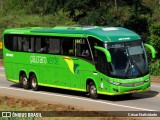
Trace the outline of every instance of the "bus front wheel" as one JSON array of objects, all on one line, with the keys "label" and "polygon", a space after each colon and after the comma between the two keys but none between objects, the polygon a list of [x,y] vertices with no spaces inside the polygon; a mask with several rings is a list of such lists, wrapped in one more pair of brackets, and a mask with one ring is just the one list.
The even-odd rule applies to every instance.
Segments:
[{"label": "bus front wheel", "polygon": [[22,85],[24,89],[29,89],[30,87],[29,79],[27,77],[25,73],[21,75],[20,78],[20,87]]},{"label": "bus front wheel", "polygon": [[32,74],[30,78],[31,84],[31,88],[35,91],[39,90],[38,89],[38,84],[37,79],[35,74]]},{"label": "bus front wheel", "polygon": [[95,99],[99,98],[98,97],[98,95],[96,87],[94,82],[91,82],[89,85],[89,92],[90,98]]}]

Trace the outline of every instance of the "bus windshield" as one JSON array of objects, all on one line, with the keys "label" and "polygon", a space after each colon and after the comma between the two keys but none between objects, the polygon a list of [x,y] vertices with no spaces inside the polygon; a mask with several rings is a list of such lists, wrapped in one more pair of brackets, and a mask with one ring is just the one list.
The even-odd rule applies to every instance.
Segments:
[{"label": "bus windshield", "polygon": [[117,77],[128,78],[134,78],[138,76],[141,76],[147,73],[148,73],[148,64],[146,55],[144,47],[142,42],[140,41],[133,41],[135,42],[118,43],[110,43],[107,45],[107,49],[110,51],[112,59],[112,62],[108,64],[110,64],[110,75]]}]

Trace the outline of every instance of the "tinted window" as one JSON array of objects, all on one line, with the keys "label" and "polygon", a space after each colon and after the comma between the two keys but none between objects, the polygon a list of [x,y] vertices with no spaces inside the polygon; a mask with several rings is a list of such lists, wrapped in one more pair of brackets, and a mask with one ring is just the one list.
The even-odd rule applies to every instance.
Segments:
[{"label": "tinted window", "polygon": [[64,55],[74,56],[75,54],[74,55],[75,51],[74,49],[75,49],[74,45],[75,41],[74,43],[75,39],[73,38],[64,38],[60,41],[62,41],[62,52],[60,52]]},{"label": "tinted window", "polygon": [[55,54],[72,55],[70,56],[75,55],[74,49],[75,49],[74,45],[75,38],[71,38],[67,37],[66,38],[62,37],[55,37],[39,36],[15,35],[9,35],[9,34],[4,36],[4,43],[6,48],[12,51],[27,52],[44,53]]},{"label": "tinted window", "polygon": [[49,44],[49,53],[60,54],[61,46],[60,45],[61,39],[59,38],[52,38],[50,37],[48,42]]},{"label": "tinted window", "polygon": [[77,39],[75,40],[76,44],[76,56],[90,60],[92,60],[90,49],[87,39],[83,38],[81,39]]},{"label": "tinted window", "polygon": [[98,56],[97,50],[93,47],[95,46],[98,46],[103,47],[103,42],[101,42],[101,41],[97,39],[92,37],[88,37],[88,38],[92,52],[95,62],[96,60],[97,62]]},{"label": "tinted window", "polygon": [[13,50],[13,44],[12,35],[4,35],[4,44],[7,49],[12,50]]}]

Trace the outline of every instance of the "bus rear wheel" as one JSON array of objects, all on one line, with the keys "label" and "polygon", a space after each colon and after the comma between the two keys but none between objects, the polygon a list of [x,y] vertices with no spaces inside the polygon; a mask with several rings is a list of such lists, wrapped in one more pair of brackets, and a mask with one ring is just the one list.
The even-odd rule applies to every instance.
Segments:
[{"label": "bus rear wheel", "polygon": [[98,97],[97,89],[94,82],[91,82],[89,85],[89,92],[90,98],[95,99],[99,98]]},{"label": "bus rear wheel", "polygon": [[38,89],[38,84],[37,79],[35,74],[32,74],[30,77],[31,84],[31,88],[35,91],[39,90]]},{"label": "bus rear wheel", "polygon": [[25,73],[21,75],[20,78],[20,87],[22,85],[24,89],[29,89],[30,88],[30,84],[29,80],[26,75]]},{"label": "bus rear wheel", "polygon": [[23,81],[22,74],[19,78],[19,87],[22,88],[23,88]]}]

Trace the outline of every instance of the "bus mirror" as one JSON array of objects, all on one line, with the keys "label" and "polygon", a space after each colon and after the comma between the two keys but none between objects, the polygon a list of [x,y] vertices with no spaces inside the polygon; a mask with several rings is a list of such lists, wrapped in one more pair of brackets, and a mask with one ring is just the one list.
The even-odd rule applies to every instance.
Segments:
[{"label": "bus mirror", "polygon": [[110,62],[111,62],[111,56],[110,52],[106,49],[102,47],[96,46],[94,46],[94,48],[103,52],[104,53],[105,53],[107,61]]},{"label": "bus mirror", "polygon": [[150,49],[152,54],[152,58],[155,58],[156,56],[156,51],[153,46],[152,46],[148,44],[144,44],[146,47]]}]

